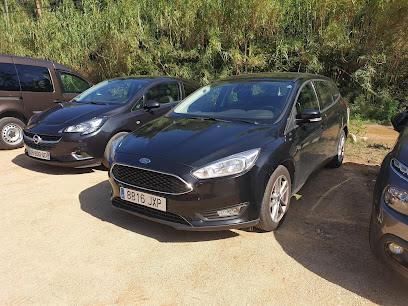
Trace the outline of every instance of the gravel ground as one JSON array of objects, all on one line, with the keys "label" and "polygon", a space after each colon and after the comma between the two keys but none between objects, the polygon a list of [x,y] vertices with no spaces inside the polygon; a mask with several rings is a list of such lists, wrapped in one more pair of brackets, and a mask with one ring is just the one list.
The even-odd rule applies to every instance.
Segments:
[{"label": "gravel ground", "polygon": [[182,232],[111,208],[109,198],[110,189],[106,171],[95,169],[78,170],[46,166],[27,159],[21,149],[11,151],[0,151],[0,198],[2,209],[0,227],[0,304],[175,304],[353,304],[405,305],[408,297],[407,287],[384,270],[369,251],[368,240],[368,226],[374,182],[379,166],[347,162],[339,169],[324,168],[314,174],[299,192],[302,196],[300,200],[292,199],[291,208],[281,228],[275,232],[263,233],[248,229],[217,232]]}]

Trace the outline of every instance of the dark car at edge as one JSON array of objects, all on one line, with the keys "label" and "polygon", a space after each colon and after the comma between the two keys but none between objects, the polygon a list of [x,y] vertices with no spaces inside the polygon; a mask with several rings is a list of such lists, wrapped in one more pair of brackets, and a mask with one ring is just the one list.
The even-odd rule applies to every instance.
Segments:
[{"label": "dark car at edge", "polygon": [[404,276],[408,278],[408,114],[402,113],[395,116],[392,120],[395,129],[400,133],[396,143],[393,149],[383,160],[380,171],[377,178],[374,190],[372,214],[370,224],[370,246],[372,251],[384,262],[390,267]]},{"label": "dark car at edge", "polygon": [[335,84],[331,79],[319,75],[295,73],[274,73],[237,76],[213,82],[201,88],[182,102],[170,113],[143,126],[116,143],[112,149],[110,180],[112,187],[111,201],[114,207],[154,221],[163,223],[184,230],[217,230],[257,226],[263,230],[270,231],[275,229],[282,223],[290,204],[290,199],[302,186],[313,171],[329,163],[332,167],[338,167],[342,164],[348,125],[348,109]]},{"label": "dark car at edge", "polygon": [[24,132],[25,153],[30,158],[37,161],[53,165],[72,167],[88,167],[100,165],[109,166],[108,159],[110,146],[117,139],[144,124],[165,114],[180,101],[199,87],[195,82],[177,78],[145,76],[129,77],[107,80],[95,85],[69,102],[59,104],[31,118]]}]

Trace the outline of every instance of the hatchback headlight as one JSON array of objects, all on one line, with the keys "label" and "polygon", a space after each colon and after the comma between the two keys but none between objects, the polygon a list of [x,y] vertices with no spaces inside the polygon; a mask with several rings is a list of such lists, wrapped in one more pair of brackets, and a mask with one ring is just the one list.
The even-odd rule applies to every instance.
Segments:
[{"label": "hatchback headlight", "polygon": [[408,215],[408,192],[399,188],[392,186],[388,186],[384,194],[384,200],[387,205],[391,208],[403,214]]},{"label": "hatchback headlight", "polygon": [[246,151],[218,160],[199,169],[192,172],[193,176],[199,179],[206,179],[226,176],[238,174],[245,172],[252,168],[259,154],[260,148]]},{"label": "hatchback headlight", "polygon": [[108,117],[96,117],[92,119],[75,125],[70,126],[64,129],[63,132],[70,133],[81,133],[81,135],[84,135],[92,133],[98,130],[106,122],[107,118]]}]

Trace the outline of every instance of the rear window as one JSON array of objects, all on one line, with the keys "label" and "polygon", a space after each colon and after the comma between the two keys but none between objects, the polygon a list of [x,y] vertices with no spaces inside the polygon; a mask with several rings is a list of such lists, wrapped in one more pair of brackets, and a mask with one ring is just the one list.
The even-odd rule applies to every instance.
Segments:
[{"label": "rear window", "polygon": [[334,83],[330,82],[326,82],[326,83],[330,89],[330,90],[332,94],[334,102],[335,101],[340,97],[340,93],[337,87]]},{"label": "rear window", "polygon": [[330,106],[333,102],[333,94],[329,87],[328,87],[326,82],[320,81],[314,81],[315,85],[320,97],[321,103],[322,103],[321,108],[323,110]]},{"label": "rear window", "polygon": [[20,91],[20,89],[16,71],[14,64],[6,63],[0,63],[0,90],[9,91]]},{"label": "rear window", "polygon": [[44,67],[25,65],[16,65],[17,70],[19,77],[22,91],[37,92],[52,92],[54,91],[52,82],[50,74],[48,69]]}]

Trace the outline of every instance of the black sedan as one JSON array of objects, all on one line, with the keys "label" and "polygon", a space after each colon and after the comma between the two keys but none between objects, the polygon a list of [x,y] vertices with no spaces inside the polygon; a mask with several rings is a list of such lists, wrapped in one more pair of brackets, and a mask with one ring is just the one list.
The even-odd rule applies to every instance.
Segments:
[{"label": "black sedan", "polygon": [[108,168],[108,158],[111,145],[117,139],[144,124],[165,114],[181,100],[193,92],[199,87],[197,83],[176,78],[144,76],[112,79],[100,83],[87,90],[68,103],[61,103],[31,118],[24,132],[25,154],[32,159],[54,165],[73,167],[88,167],[102,164]]},{"label": "black sedan", "polygon": [[311,173],[319,167],[328,164],[336,168],[342,164],[348,125],[348,109],[333,80],[319,75],[292,73],[258,74],[233,77],[213,82],[197,91],[181,103],[170,113],[138,129],[116,144],[113,149],[110,181],[113,190],[111,199],[113,206],[139,216],[185,230],[216,230],[256,226],[267,231],[275,230],[282,221],[290,205],[290,199],[303,185]]},{"label": "black sedan", "polygon": [[392,120],[394,127],[400,134],[395,146],[393,150],[385,157],[376,181],[374,192],[373,206],[370,225],[370,246],[373,252],[383,261],[406,277],[408,277],[408,114],[397,114]]}]

